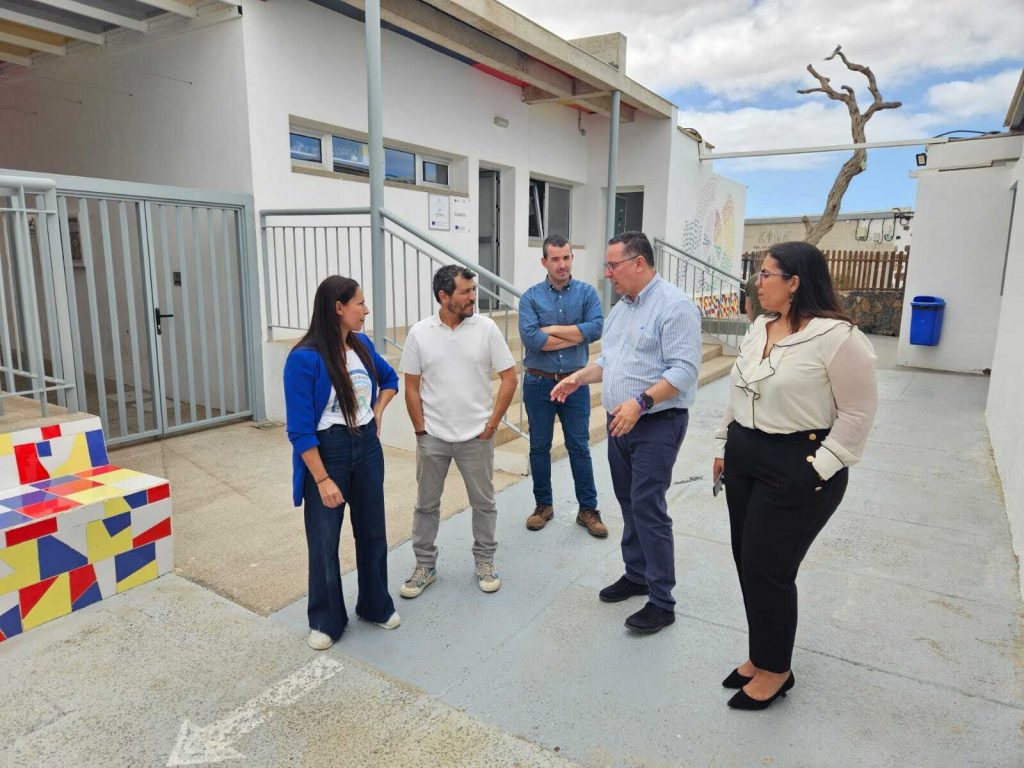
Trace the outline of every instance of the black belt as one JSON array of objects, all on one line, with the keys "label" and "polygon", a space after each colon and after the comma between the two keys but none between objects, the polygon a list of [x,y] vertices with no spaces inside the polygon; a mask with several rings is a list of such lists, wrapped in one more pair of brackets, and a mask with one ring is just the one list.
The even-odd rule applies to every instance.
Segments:
[{"label": "black belt", "polygon": [[662,419],[668,419],[682,417],[688,413],[688,409],[684,408],[670,408],[655,412],[643,414],[640,418],[653,420]]},{"label": "black belt", "polygon": [[526,368],[527,373],[556,381],[560,381],[577,372],[576,370],[563,373],[555,373],[532,368]]}]

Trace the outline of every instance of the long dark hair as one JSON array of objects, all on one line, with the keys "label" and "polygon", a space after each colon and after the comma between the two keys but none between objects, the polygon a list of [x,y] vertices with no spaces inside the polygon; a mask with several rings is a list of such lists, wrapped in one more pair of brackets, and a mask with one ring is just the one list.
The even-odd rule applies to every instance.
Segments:
[{"label": "long dark hair", "polygon": [[818,317],[843,320],[852,324],[852,319],[844,312],[834,289],[826,259],[817,246],[801,241],[774,244],[767,252],[778,262],[781,272],[800,278],[798,290],[793,294],[791,307],[786,319],[793,333],[799,329],[801,319]]},{"label": "long dark hair", "polygon": [[336,311],[336,301],[346,305],[354,296],[360,285],[351,278],[334,275],[326,278],[319,284],[314,298],[313,309],[309,329],[295,347],[315,348],[323,358],[347,424],[351,430],[356,428],[356,399],[343,348],[343,343],[357,353],[372,380],[376,380],[376,373],[370,353],[357,334],[349,331],[343,340],[340,320]]}]

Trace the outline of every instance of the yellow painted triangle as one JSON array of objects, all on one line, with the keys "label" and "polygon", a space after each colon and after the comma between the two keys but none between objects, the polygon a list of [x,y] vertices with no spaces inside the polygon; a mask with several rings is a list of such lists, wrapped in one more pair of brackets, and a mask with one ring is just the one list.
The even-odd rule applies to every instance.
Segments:
[{"label": "yellow painted triangle", "polygon": [[101,561],[127,551],[132,548],[131,527],[129,526],[112,537],[108,533],[103,521],[99,520],[87,524],[86,529],[88,558],[90,563]]},{"label": "yellow painted triangle", "polygon": [[37,544],[37,540],[31,540],[9,547],[0,549],[0,563],[7,567],[0,568],[0,595],[6,594],[41,581],[40,574]]},{"label": "yellow painted triangle", "polygon": [[117,591],[120,593],[139,585],[154,579],[159,575],[158,572],[157,562],[154,560],[121,581],[117,585]]},{"label": "yellow painted triangle", "polygon": [[53,619],[69,614],[71,610],[70,589],[70,575],[66,573],[59,575],[45,594],[22,621],[23,629],[27,630]]}]

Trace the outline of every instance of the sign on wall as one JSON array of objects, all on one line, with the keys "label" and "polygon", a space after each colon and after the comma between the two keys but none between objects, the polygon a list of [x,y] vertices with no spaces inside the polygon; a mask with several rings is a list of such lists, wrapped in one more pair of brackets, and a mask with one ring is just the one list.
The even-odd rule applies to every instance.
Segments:
[{"label": "sign on wall", "polygon": [[446,195],[442,195],[428,194],[428,213],[429,229],[446,231],[450,230],[450,220],[451,214],[450,197]]},{"label": "sign on wall", "polygon": [[469,198],[465,197],[454,197],[449,199],[451,200],[451,221],[453,230],[457,232],[470,232],[469,206]]}]

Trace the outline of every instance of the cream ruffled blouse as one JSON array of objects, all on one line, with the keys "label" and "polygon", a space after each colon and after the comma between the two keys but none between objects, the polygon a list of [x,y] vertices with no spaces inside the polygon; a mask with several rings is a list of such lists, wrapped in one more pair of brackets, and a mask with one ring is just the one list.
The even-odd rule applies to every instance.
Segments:
[{"label": "cream ruffled blouse", "polygon": [[820,477],[827,480],[839,470],[860,461],[877,410],[876,357],[871,343],[859,329],[845,321],[815,317],[801,330],[778,341],[765,358],[763,352],[767,342],[767,325],[775,315],[760,315],[741,342],[739,354],[731,372],[732,387],[730,401],[716,434],[718,442],[716,457],[724,457],[728,426],[734,420],[745,427],[775,434],[830,429],[830,433],[816,453],[813,465]]}]

